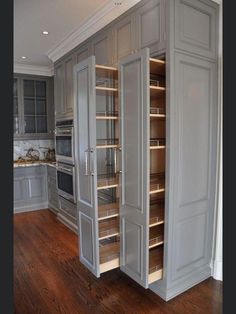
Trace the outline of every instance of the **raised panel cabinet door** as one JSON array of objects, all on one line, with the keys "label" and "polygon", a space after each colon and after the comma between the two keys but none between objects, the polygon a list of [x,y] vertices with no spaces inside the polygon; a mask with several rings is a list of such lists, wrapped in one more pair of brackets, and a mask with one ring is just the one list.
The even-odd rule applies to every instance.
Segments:
[{"label": "raised panel cabinet door", "polygon": [[79,48],[79,50],[75,52],[75,62],[76,64],[81,62],[82,61],[86,59],[91,55],[92,55],[91,46],[91,44],[89,43]]},{"label": "raised panel cabinet door", "polygon": [[121,230],[121,251],[120,255],[121,263],[120,269],[141,285],[146,288],[148,287],[148,262],[149,257],[148,252],[149,222],[149,162],[149,123],[149,49],[146,48],[121,60],[119,66],[120,75],[121,133],[121,146],[122,150],[121,167],[122,167],[120,220]]},{"label": "raised panel cabinet door", "polygon": [[165,5],[163,0],[152,0],[147,2],[141,7],[137,11],[135,16],[136,22],[136,33],[137,49],[141,49],[146,47],[150,48],[150,53],[160,50],[165,48]]},{"label": "raised panel cabinet door", "polygon": [[96,62],[97,64],[106,65],[111,65],[112,61],[112,50],[111,35],[111,31],[109,30],[110,31],[103,32],[95,37],[92,42],[92,53],[96,58]]},{"label": "raised panel cabinet door", "polygon": [[72,56],[66,60],[65,61],[64,68],[65,66],[65,86],[64,90],[65,96],[65,113],[67,117],[73,117],[73,75],[73,69],[74,61]]},{"label": "raised panel cabinet door", "polygon": [[64,113],[65,115],[64,94],[64,72],[65,70],[64,65],[65,64],[61,63],[55,67],[54,87],[54,95],[55,103],[55,113],[56,119],[63,117]]},{"label": "raised panel cabinet door", "polygon": [[218,5],[212,1],[207,4],[203,2],[199,1],[191,0],[175,0],[175,47],[184,50],[205,56],[211,58],[215,58],[217,49],[217,38],[216,40],[218,29],[217,30],[218,21]]},{"label": "raised panel cabinet door", "polygon": [[23,176],[14,176],[14,208],[20,207],[26,205],[27,199],[26,201],[26,196],[25,189],[26,191],[25,179]]},{"label": "raised panel cabinet door", "polygon": [[36,203],[43,203],[41,202],[47,201],[47,188],[46,175],[44,174],[40,175],[36,175],[32,176],[30,175],[26,177],[27,193],[28,193],[27,197],[29,202]]},{"label": "raised panel cabinet door", "polygon": [[169,286],[179,286],[180,291],[189,282],[199,282],[201,276],[210,276],[210,268],[212,249],[213,225],[216,163],[217,115],[217,77],[216,64],[196,57],[192,57],[184,54],[175,53],[175,90],[176,96],[174,105],[176,114],[173,118],[175,122],[175,132],[173,140],[175,144],[175,158],[174,162],[175,166],[173,175],[174,181],[174,205],[171,209],[172,217],[169,223],[172,235],[168,244],[171,248],[171,258],[169,255],[169,265],[167,271],[167,276],[169,280]]},{"label": "raised panel cabinet door", "polygon": [[114,25],[113,32],[112,41],[113,39],[114,50],[113,54],[114,56],[113,61],[113,65],[117,64],[119,59],[128,55],[132,53],[135,48],[135,21],[134,14],[130,14],[130,15],[120,21],[116,24]]},{"label": "raised panel cabinet door", "polygon": [[95,101],[95,57],[92,56],[74,66],[75,115],[74,116],[75,121],[74,125],[75,129],[75,153],[77,180],[77,206],[79,221],[79,238],[80,260],[95,276],[99,277],[100,273],[99,267],[98,226],[97,184],[96,141],[96,124]]}]

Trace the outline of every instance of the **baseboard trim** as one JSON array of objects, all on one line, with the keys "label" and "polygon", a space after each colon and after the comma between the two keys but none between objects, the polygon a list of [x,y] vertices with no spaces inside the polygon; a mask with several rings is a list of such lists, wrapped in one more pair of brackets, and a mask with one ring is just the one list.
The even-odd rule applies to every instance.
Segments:
[{"label": "baseboard trim", "polygon": [[223,266],[222,263],[223,265],[222,261],[216,261],[216,259],[213,263],[212,273],[212,277],[216,280],[224,281],[223,280],[223,275],[222,270]]},{"label": "baseboard trim", "polygon": [[163,300],[168,301],[170,300],[191,288],[210,277],[211,277],[211,270],[209,266],[200,271],[200,272],[193,274],[186,281],[186,277],[185,277],[175,285],[167,289],[165,289],[154,284],[153,284],[148,288],[151,290],[162,298]]},{"label": "baseboard trim", "polygon": [[22,207],[20,207],[14,208],[14,214],[26,212],[29,212],[39,210],[47,209],[48,207],[48,202],[42,202],[44,203],[35,204]]},{"label": "baseboard trim", "polygon": [[77,225],[76,225],[69,220],[63,215],[60,213],[57,214],[57,219],[67,227],[73,231],[74,233],[78,234],[78,229]]},{"label": "baseboard trim", "polygon": [[59,209],[54,206],[53,205],[49,203],[48,205],[48,209],[54,213],[56,216],[58,214],[59,210]]}]

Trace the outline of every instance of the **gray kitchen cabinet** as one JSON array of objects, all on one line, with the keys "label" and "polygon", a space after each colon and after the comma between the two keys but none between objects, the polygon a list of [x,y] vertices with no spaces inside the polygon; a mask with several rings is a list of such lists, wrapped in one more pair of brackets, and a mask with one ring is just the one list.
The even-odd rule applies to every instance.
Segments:
[{"label": "gray kitchen cabinet", "polygon": [[164,263],[165,275],[162,282],[152,284],[151,289],[167,300],[175,296],[201,281],[211,276],[211,262],[212,252],[215,190],[216,176],[217,134],[217,67],[216,62],[210,62],[199,57],[175,52],[171,61],[170,74],[171,97],[167,109],[170,116],[169,125],[167,129],[169,136],[168,169],[167,186],[168,192],[166,200],[167,205],[166,214],[167,225],[165,231],[168,241],[165,252]]},{"label": "gray kitchen cabinet", "polygon": [[110,29],[103,31],[95,36],[95,37],[91,39],[91,44],[92,56],[93,54],[96,58],[96,62],[99,64],[104,65],[111,65],[112,63],[112,54],[113,56],[112,49],[112,34]]},{"label": "gray kitchen cabinet", "polygon": [[[118,213],[119,204],[117,190],[119,182],[117,151],[119,147],[116,129],[119,120],[117,115],[118,105],[118,90],[114,81],[117,76],[117,69],[95,64],[96,56],[92,56],[76,65],[74,69],[74,79],[76,88],[75,93],[77,95],[75,106],[75,151],[76,169],[78,181],[77,188],[77,204],[79,227],[79,236],[80,260],[95,276],[99,277],[104,272],[119,266]],[[109,82],[109,86],[99,85],[100,78],[105,79]]]},{"label": "gray kitchen cabinet", "polygon": [[112,28],[112,37],[113,43],[112,41],[113,49],[113,59],[112,63],[114,66],[117,65],[119,59],[130,54],[131,53],[135,50],[135,18],[134,14],[131,14],[124,18],[123,18],[115,24]]},{"label": "gray kitchen cabinet", "polygon": [[149,47],[151,53],[159,51],[165,48],[166,45],[165,40],[166,35],[165,34],[165,1],[163,0],[150,0],[147,1],[135,11],[136,33],[136,46],[138,50],[143,49],[141,48]]},{"label": "gray kitchen cabinet", "polygon": [[55,116],[56,120],[58,120],[64,117],[64,76],[65,70],[64,63],[61,62],[55,66],[54,75],[54,89],[55,109]]},{"label": "gray kitchen cabinet", "polygon": [[[162,117],[154,123],[154,104],[160,105],[165,98],[163,88],[149,86],[147,73],[154,73],[154,62],[153,58],[149,60],[149,53],[147,49],[123,59],[120,63],[121,113],[121,130],[122,168],[120,221],[121,229],[121,270],[144,287],[148,287],[167,300],[184,291],[191,285],[205,279],[212,274],[210,269],[212,246],[216,163],[217,109],[217,87],[216,64],[195,56],[175,52],[173,63],[169,74],[167,69],[167,78],[173,76],[174,85],[167,79],[167,87],[171,85],[170,93],[171,101],[166,103],[166,115],[170,116],[166,129],[168,150],[163,160],[160,147],[156,150],[155,157],[152,136],[156,133],[159,142],[164,133],[161,129]],[[162,244],[155,249],[159,256],[154,254],[153,243],[154,232],[150,226],[150,220],[153,216],[152,210],[155,205],[154,194],[166,192],[165,196],[163,221],[167,221],[161,231],[156,230],[156,236]],[[164,181],[155,179],[164,171],[166,172]],[[156,261],[156,270],[152,273],[153,261],[153,255]],[[160,268],[161,262],[163,264],[164,274]],[[149,137],[151,140],[149,148]]]},{"label": "gray kitchen cabinet", "polygon": [[119,65],[120,79],[120,87],[122,91],[120,102],[121,108],[121,137],[122,157],[121,162],[122,166],[121,181],[121,202],[120,215],[121,237],[121,270],[147,289],[148,285],[149,243],[149,171],[150,167],[149,154],[150,150],[149,145],[149,134],[150,126],[148,122],[150,113],[149,88],[149,51],[146,49],[131,55],[121,60]]},{"label": "gray kitchen cabinet", "polygon": [[56,215],[59,209],[59,202],[57,189],[56,176],[56,168],[49,166],[47,166],[47,177],[48,183],[47,181],[48,187],[48,201],[49,207]]},{"label": "gray kitchen cabinet", "polygon": [[[77,213],[79,225],[79,253],[81,262],[98,278],[105,271],[119,267],[126,274],[142,286],[150,289],[165,300],[169,300],[193,286],[211,276],[211,259],[213,232],[214,198],[216,190],[217,120],[218,107],[217,98],[217,51],[218,5],[208,0],[145,0],[137,4],[124,18],[120,17],[111,25],[112,33],[106,29],[91,38],[91,52],[94,56],[84,59],[88,51],[81,49],[81,59],[76,59],[79,63],[74,68],[74,81],[76,100],[74,105],[75,133],[75,154],[77,177]],[[113,85],[117,73],[115,69],[100,65],[119,64],[119,84]],[[61,213],[73,216],[73,210],[62,200]],[[111,35],[114,43],[113,52],[109,45]],[[130,37],[135,33],[135,42],[127,42]]]},{"label": "gray kitchen cabinet", "polygon": [[175,15],[175,22],[174,26],[175,32],[175,47],[179,49],[205,56],[205,57],[214,58],[216,57],[217,47],[218,21],[218,11],[216,6],[214,2],[210,3],[209,1],[206,3],[198,1],[192,0],[176,0],[174,5]]},{"label": "gray kitchen cabinet", "polygon": [[24,179],[24,176],[19,174],[16,177],[15,174],[16,173],[14,170],[14,208],[19,207],[21,207],[25,205],[26,197],[26,183]]},{"label": "gray kitchen cabinet", "polygon": [[75,62],[75,58],[73,54],[62,60],[59,64],[56,65],[55,70],[55,114],[56,120],[73,119],[73,67]]},{"label": "gray kitchen cabinet", "polygon": [[74,97],[73,90],[73,73],[74,59],[72,55],[65,60],[65,90],[64,88],[65,96],[65,113],[69,118],[73,117],[73,100],[74,102],[73,95]]},{"label": "gray kitchen cabinet", "polygon": [[78,48],[80,49],[76,50],[75,55],[75,62],[76,60],[75,64],[76,64],[84,60],[85,59],[87,59],[91,54],[92,56],[92,47],[90,41],[89,43],[82,45],[84,46],[82,46]]},{"label": "gray kitchen cabinet", "polygon": [[76,204],[74,204],[69,201],[68,201],[62,197],[59,196],[59,210],[57,216],[57,217],[59,220],[73,231],[76,233],[78,233],[78,224],[77,219]]},{"label": "gray kitchen cabinet", "polygon": [[18,77],[14,77],[13,90],[13,121],[14,135],[16,136],[20,133],[22,133],[21,130],[22,127],[20,111],[20,101],[21,97],[20,92],[20,78]]},{"label": "gray kitchen cabinet", "polygon": [[53,101],[53,93],[52,91],[53,87],[52,78],[48,78],[38,76],[34,76],[15,74],[14,77],[14,93],[13,97],[14,103],[14,139],[34,139],[53,138],[53,117],[52,115],[54,106]]},{"label": "gray kitchen cabinet", "polygon": [[44,166],[34,166],[30,167],[22,167],[14,169],[14,212],[19,212],[40,209],[47,208],[48,203],[47,192],[47,187],[46,170]]}]

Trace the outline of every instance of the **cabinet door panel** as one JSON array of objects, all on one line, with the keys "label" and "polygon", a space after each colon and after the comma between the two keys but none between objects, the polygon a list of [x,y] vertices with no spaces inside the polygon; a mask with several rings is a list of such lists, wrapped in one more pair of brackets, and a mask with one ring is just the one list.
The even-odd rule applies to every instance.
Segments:
[{"label": "cabinet door panel", "polygon": [[177,143],[175,154],[175,172],[173,176],[175,179],[175,199],[172,231],[173,235],[172,252],[172,267],[170,273],[171,280],[173,285],[177,280],[187,276],[195,270],[206,265],[210,265],[212,246],[212,226],[214,207],[215,180],[216,164],[216,132],[211,132],[217,128],[217,95],[215,87],[216,85],[216,71],[215,64],[196,58],[180,54],[176,54],[175,59],[175,81],[176,99],[175,104],[176,116],[175,120],[176,126],[175,137],[174,142]]},{"label": "cabinet door panel", "polygon": [[62,64],[57,65],[55,69],[55,75],[54,82],[55,94],[54,99],[55,97],[55,110],[56,118],[58,118],[62,117],[65,112],[64,105],[64,64],[60,63]]},{"label": "cabinet door panel", "polygon": [[25,183],[24,177],[14,177],[14,207],[24,206],[22,205],[24,205],[26,201],[25,188],[26,188]]},{"label": "cabinet door panel", "polygon": [[148,221],[149,193],[148,189],[149,183],[149,149],[148,145],[149,131],[149,125],[148,121],[149,117],[149,75],[149,49],[145,49],[141,51],[123,59],[120,62],[120,67],[121,109],[121,135],[122,157],[121,209],[120,210],[121,226],[121,270],[147,289],[148,286],[148,236],[149,228]]},{"label": "cabinet door panel", "polygon": [[44,175],[39,175],[37,176],[28,176],[26,179],[26,183],[28,186],[28,200],[31,202],[41,202],[46,201],[47,197],[46,198],[47,193],[46,188],[46,176]]},{"label": "cabinet door panel", "polygon": [[92,53],[91,49],[91,45],[90,44],[86,44],[86,45],[80,48],[75,54],[75,56],[76,64],[88,58]]},{"label": "cabinet door panel", "polygon": [[148,2],[138,9],[136,13],[136,19],[137,41],[137,45],[138,49],[143,49],[141,48],[149,47],[151,52],[159,50],[165,48],[165,40],[164,36],[165,30],[164,9],[164,5],[163,1],[159,0],[154,0]]},{"label": "cabinet door panel", "polygon": [[65,90],[64,88],[65,94],[65,108],[66,116],[71,117],[73,116],[73,64],[73,58],[71,57],[65,61]]},{"label": "cabinet door panel", "polygon": [[115,25],[113,30],[114,52],[114,56],[113,65],[117,64],[118,60],[123,57],[129,55],[135,48],[135,30],[134,19],[134,15],[131,15],[126,18],[122,20]]},{"label": "cabinet door panel", "polygon": [[207,5],[202,2],[198,1],[190,0],[176,0],[175,3],[175,46],[178,48],[209,57],[214,58],[216,54],[217,44],[216,46],[217,22],[217,10],[216,8],[217,4],[212,2],[212,5]]},{"label": "cabinet door panel", "polygon": [[103,33],[97,36],[93,39],[92,46],[92,54],[95,55],[96,59],[96,63],[99,64],[106,65],[110,65],[112,61],[111,62],[112,57],[111,46],[111,32],[109,31],[108,30],[105,34]]},{"label": "cabinet door panel", "polygon": [[95,101],[95,58],[92,56],[76,65],[74,69],[75,108],[75,148],[76,170],[78,179],[77,198],[80,225],[79,229],[80,253],[80,260],[93,274],[99,277],[99,264],[98,241],[98,227],[97,184],[96,141],[96,124]]}]

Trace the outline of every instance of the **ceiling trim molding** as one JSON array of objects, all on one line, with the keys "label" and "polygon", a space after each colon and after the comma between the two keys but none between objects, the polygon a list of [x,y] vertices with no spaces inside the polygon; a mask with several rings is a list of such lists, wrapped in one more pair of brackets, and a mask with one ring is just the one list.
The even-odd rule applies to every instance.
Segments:
[{"label": "ceiling trim molding", "polygon": [[50,76],[54,75],[54,72],[53,65],[51,66],[43,66],[24,64],[18,63],[14,63],[14,73],[26,74],[35,75]]},{"label": "ceiling trim molding", "polygon": [[121,5],[115,6],[113,1],[108,2],[107,4],[97,11],[82,23],[54,47],[47,52],[47,56],[54,62],[55,62],[71,50],[101,29],[136,4],[142,0],[123,0]]}]

